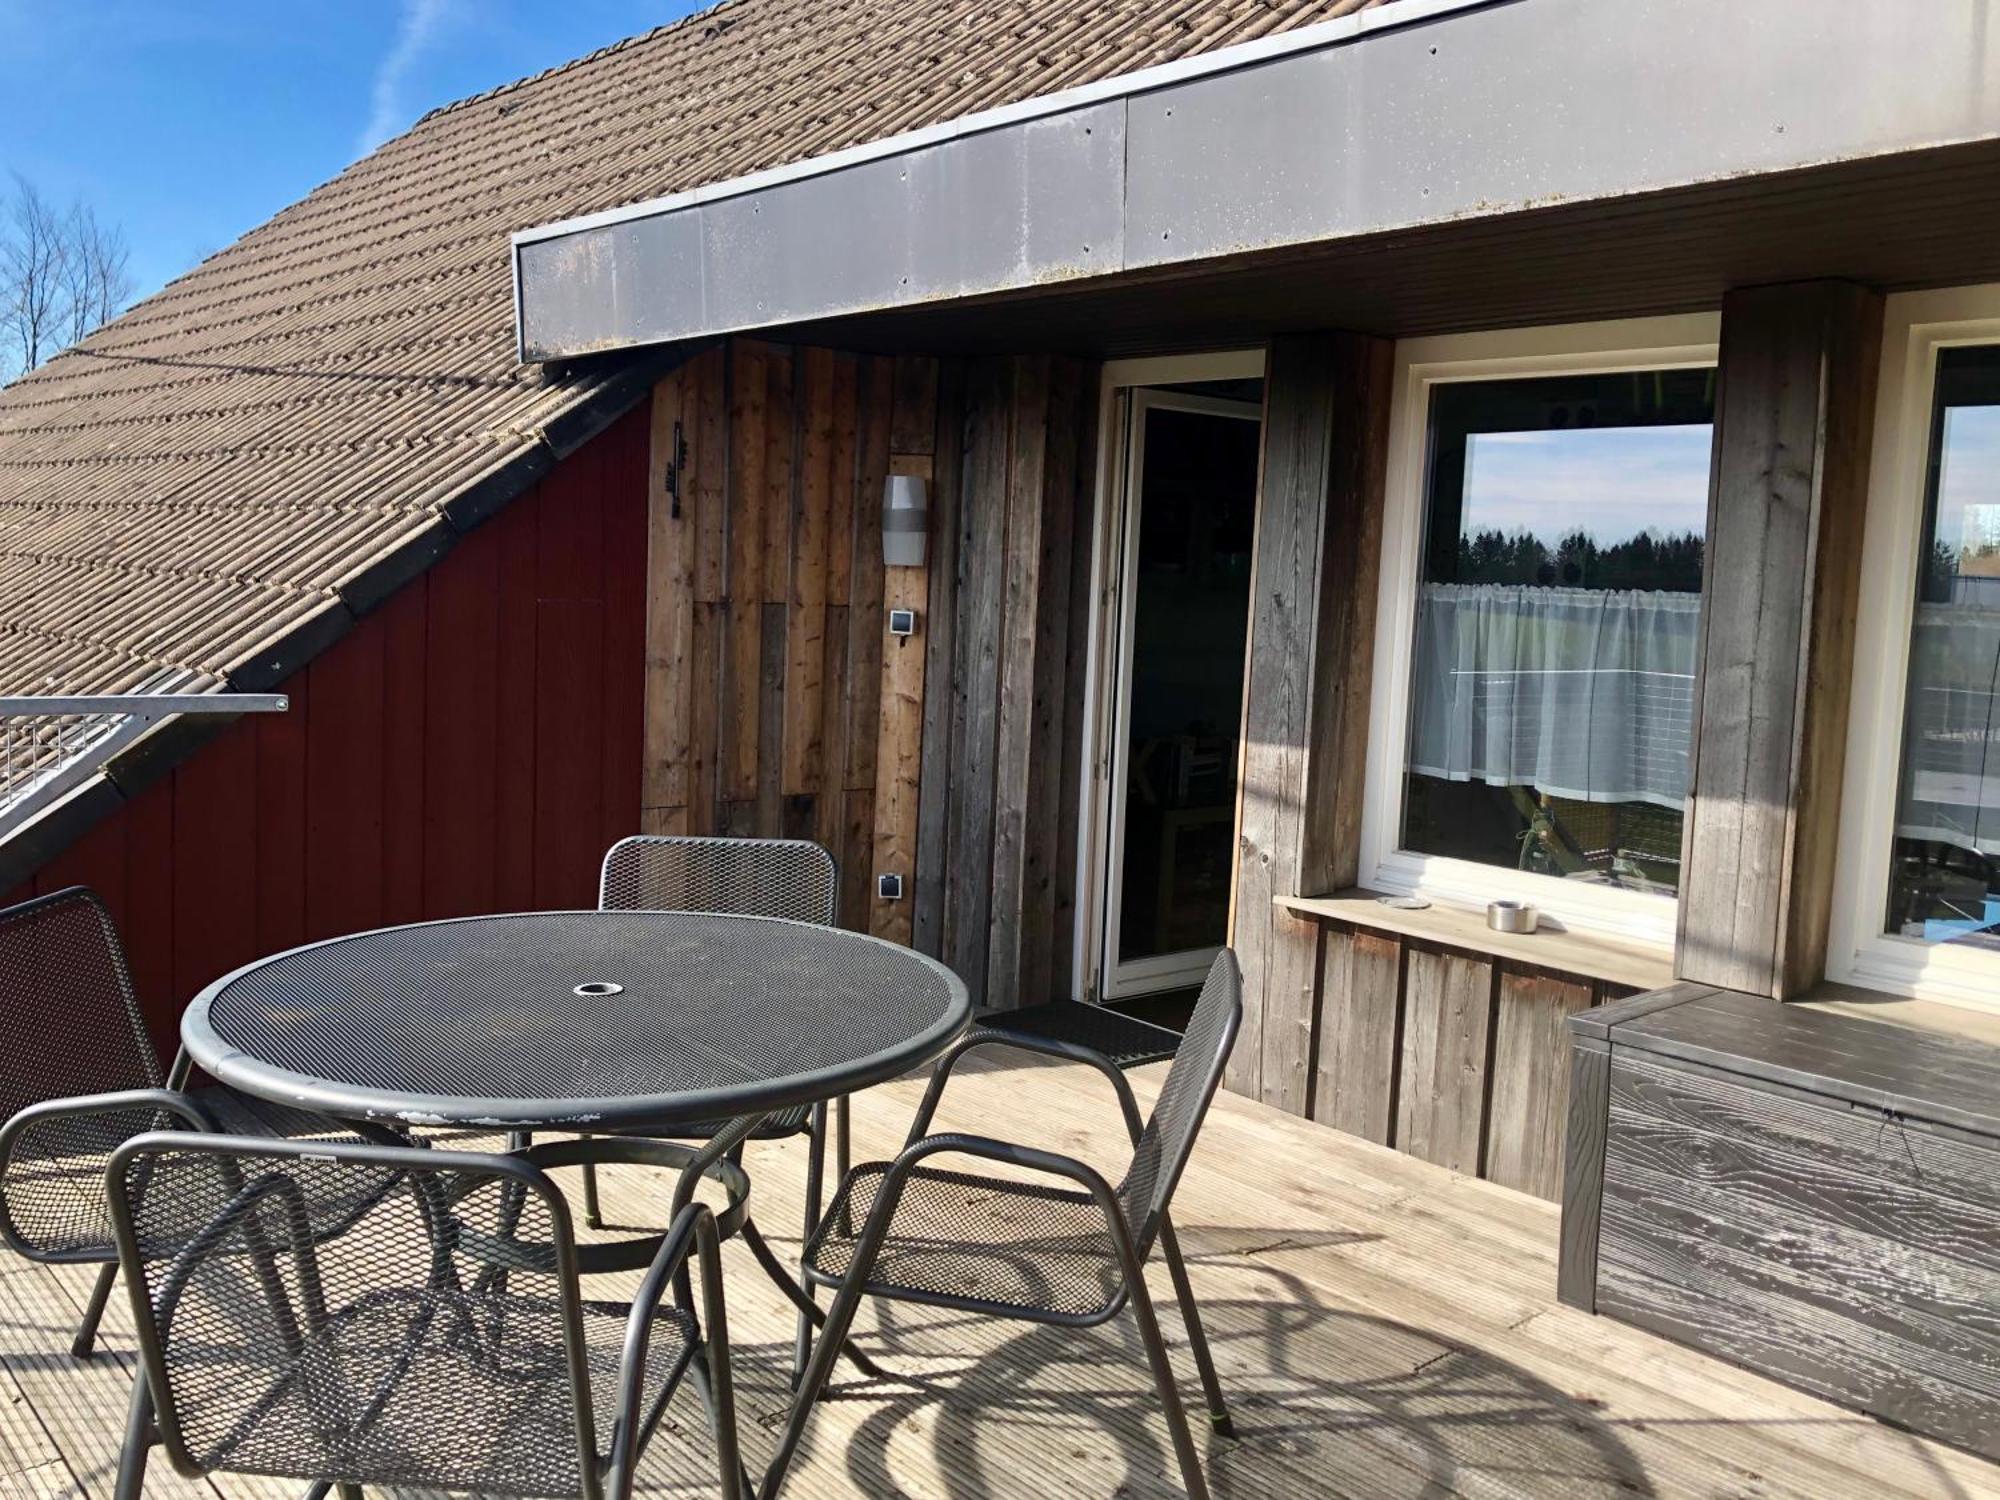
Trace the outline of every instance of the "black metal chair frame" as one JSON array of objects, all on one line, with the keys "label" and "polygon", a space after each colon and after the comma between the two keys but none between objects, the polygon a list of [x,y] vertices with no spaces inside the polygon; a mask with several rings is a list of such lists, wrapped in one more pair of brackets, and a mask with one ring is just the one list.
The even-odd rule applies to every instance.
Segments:
[{"label": "black metal chair frame", "polygon": [[[136,1388],[121,1460],[117,1495],[137,1499],[150,1446],[157,1440],[178,1472],[192,1478],[227,1469],[223,1463],[200,1464],[189,1450],[168,1366],[175,1305],[202,1257],[237,1220],[274,1192],[303,1219],[303,1194],[291,1176],[273,1172],[246,1183],[237,1160],[297,1159],[396,1169],[414,1174],[455,1173],[507,1180],[539,1199],[554,1229],[553,1243],[532,1248],[552,1258],[564,1336],[563,1358],[584,1500],[626,1500],[633,1492],[637,1468],[674,1392],[692,1369],[702,1384],[713,1428],[721,1491],[730,1500],[741,1500],[747,1489],[738,1444],[717,1223],[707,1205],[692,1201],[679,1208],[634,1297],[623,1337],[612,1432],[600,1452],[584,1337],[578,1250],[562,1193],[539,1167],[519,1156],[432,1151],[419,1147],[284,1142],[261,1138],[157,1132],[134,1137],[114,1151],[107,1169],[111,1217],[136,1323],[143,1376]],[[166,1275],[150,1294],[144,1268],[168,1255],[143,1249],[133,1214],[148,1155],[164,1151],[220,1157],[234,1195],[213,1221],[173,1251]],[[649,1402],[644,1388],[656,1313],[668,1296],[694,1317],[688,1268],[698,1260],[702,1287],[697,1336]],[[340,1313],[318,1306],[317,1251],[331,1236],[299,1232],[291,1240],[304,1261],[299,1288],[308,1316],[329,1327]],[[341,1476],[296,1474],[313,1482],[309,1500],[338,1489],[344,1500],[359,1500],[361,1485]],[[273,1264],[256,1266],[274,1300],[287,1296]],[[505,1292],[505,1246],[494,1253],[495,1287]],[[448,1216],[431,1206],[424,1213],[438,1234]]]},{"label": "black metal chair frame", "polygon": [[[1216,963],[1227,966],[1230,1008],[1199,1086],[1194,1120],[1169,1160],[1136,1233],[1117,1189],[1088,1164],[1069,1156],[981,1136],[926,1133],[957,1061],[982,1048],[1004,1048],[1048,1056],[1093,1068],[1111,1081],[1137,1157],[1146,1128],[1128,1080],[1113,1060],[1074,1044],[992,1030],[970,1032],[938,1061],[901,1152],[887,1167],[843,1277],[815,1271],[808,1246],[807,1278],[836,1289],[787,1425],[764,1479],[761,1500],[775,1500],[818,1395],[825,1388],[862,1296],[875,1296],[1058,1326],[1093,1327],[1107,1323],[1130,1305],[1163,1408],[1185,1487],[1192,1500],[1206,1500],[1208,1489],[1142,1269],[1156,1240],[1171,1275],[1215,1432],[1235,1436],[1168,1209],[1240,1027],[1241,997],[1234,957],[1225,950]],[[990,1161],[1072,1182],[1087,1192],[1104,1217],[1122,1283],[1103,1308],[1083,1314],[873,1283],[869,1278],[890,1231],[904,1187],[920,1164],[943,1153]],[[992,1178],[1001,1192],[1020,1184]],[[842,1202],[851,1178],[842,1180]]]},{"label": "black metal chair frame", "polygon": [[[811,910],[757,912],[832,926],[837,920],[838,870],[826,848],[809,840],[670,835],[633,835],[619,840],[607,851],[600,870],[599,909],[640,910],[612,899],[613,868],[620,855],[649,848],[730,856],[800,858],[821,868],[816,872],[823,881],[824,902]],[[780,1139],[803,1133],[809,1141],[802,1244],[812,1239],[822,1213],[829,1107],[822,1102],[812,1107],[802,1126],[758,1130],[751,1139]],[[850,1156],[850,1101],[844,1095],[832,1103],[836,1182],[846,1175]],[[582,1174],[585,1223],[601,1229],[603,1222],[595,1165],[585,1163]],[[816,1319],[801,1307],[795,1339],[793,1382],[801,1378],[810,1350]],[[746,1237],[768,1269],[777,1262],[753,1224],[745,1225]],[[733,907],[705,903],[659,909],[712,911],[731,915]],[[697,1131],[660,1132],[661,1139],[698,1140],[707,1138]],[[801,1292],[810,1302],[810,1286]],[[741,1145],[733,1153],[740,1161]]]},{"label": "black metal chair frame", "polygon": [[101,1268],[70,1347],[74,1357],[89,1358],[118,1273],[118,1256],[113,1243],[85,1249],[51,1248],[36,1243],[31,1232],[16,1220],[9,1201],[9,1183],[17,1179],[16,1151],[24,1138],[57,1121],[148,1114],[158,1129],[174,1118],[193,1131],[215,1132],[219,1121],[184,1089],[191,1068],[182,1054],[163,1078],[144,1025],[116,929],[101,901],[89,889],[74,885],[0,911],[0,922],[21,922],[81,905],[92,914],[104,944],[103,958],[117,990],[118,1020],[131,1029],[139,1086],[66,1098],[51,1098],[26,1106],[0,1126],[0,1244],[29,1260],[46,1264],[98,1264]]}]

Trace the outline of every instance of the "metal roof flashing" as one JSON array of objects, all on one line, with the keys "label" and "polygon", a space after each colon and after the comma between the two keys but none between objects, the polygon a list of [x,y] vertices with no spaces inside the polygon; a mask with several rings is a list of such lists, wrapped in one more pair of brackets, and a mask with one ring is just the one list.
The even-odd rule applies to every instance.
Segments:
[{"label": "metal roof flashing", "polygon": [[933,304],[1172,266],[2000,137],[2000,28],[1983,28],[1976,6],[1885,10],[1871,0],[1623,0],[1398,0],[1384,6],[672,195],[523,230],[512,235],[519,353],[529,361]]}]

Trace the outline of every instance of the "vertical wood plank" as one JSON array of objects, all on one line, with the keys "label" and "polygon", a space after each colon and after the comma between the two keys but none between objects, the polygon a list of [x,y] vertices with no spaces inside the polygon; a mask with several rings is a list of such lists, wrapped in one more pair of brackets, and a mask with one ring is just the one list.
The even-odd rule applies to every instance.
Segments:
[{"label": "vertical wood plank", "polygon": [[820,790],[824,741],[824,686],[828,583],[828,542],[834,479],[834,360],[830,351],[810,347],[801,352],[799,401],[801,430],[792,539],[792,578],[787,630],[783,786],[787,795],[811,794]]},{"label": "vertical wood plank", "polygon": [[729,521],[732,414],[731,405],[732,350],[725,343],[704,351],[683,368],[682,378],[693,399],[683,398],[684,419],[691,403],[694,413],[690,441],[688,500],[694,524],[693,551],[694,598],[699,602],[716,603],[726,597],[730,569]]},{"label": "vertical wood plank", "polygon": [[[860,472],[859,380],[861,364],[855,355],[836,352],[832,357],[831,420],[831,448],[828,458],[829,496],[826,530],[826,601],[830,608],[850,604],[855,540],[853,527],[854,507]],[[829,755],[828,766],[842,765],[841,761]]]},{"label": "vertical wood plank", "polygon": [[1358,855],[1358,783],[1365,750],[1365,723],[1392,351],[1385,341],[1342,333],[1274,338],[1267,363],[1239,792],[1238,857],[1230,928],[1247,983],[1244,1031],[1226,1080],[1231,1088],[1269,1101],[1306,1099],[1314,1060],[1298,1048],[1310,1029],[1316,943],[1308,924],[1272,905],[1274,896],[1318,893],[1352,883]]},{"label": "vertical wood plank", "polygon": [[761,605],[763,619],[759,638],[763,657],[758,682],[758,703],[754,706],[759,726],[760,754],[755,799],[757,836],[781,837],[782,761],[786,656],[786,604],[777,600]]},{"label": "vertical wood plank", "polygon": [[183,878],[170,883],[174,931],[172,985],[175,997],[183,1002],[211,980],[261,955],[256,933],[257,837],[252,821],[240,816],[217,816],[218,810],[257,802],[257,743],[250,721],[240,721],[199,750],[160,786],[172,791],[174,853],[184,872],[199,872],[198,878]]},{"label": "vertical wood plank", "polygon": [[1064,785],[1073,778],[1062,748],[1071,693],[1067,679],[1071,562],[1077,506],[1079,430],[1082,424],[1083,368],[1076,360],[1058,359],[1051,368],[1046,418],[1045,462],[1036,581],[1029,762],[1025,790],[1017,999],[1022,1004],[1039,1004],[1054,996],[1056,879],[1062,843],[1059,821]]},{"label": "vertical wood plank", "polygon": [[1019,989],[1024,897],[1027,807],[1033,745],[1035,664],[1051,366],[1045,357],[1015,359],[1006,491],[1003,576],[1000,586],[996,744],[992,801],[992,868],[985,1004],[1010,1008],[1023,1002]]},{"label": "vertical wood plank", "polygon": [[[185,997],[175,992],[173,981],[175,933],[173,891],[188,872],[176,857],[173,835],[173,804],[169,782],[156,783],[126,806],[124,835],[126,876],[124,904],[117,916],[126,945],[134,984],[152,1037],[162,1057],[170,1057],[177,1044],[177,1028]],[[351,632],[345,641],[352,641],[358,632]],[[309,927],[309,936],[322,935]]]},{"label": "vertical wood plank", "polygon": [[601,800],[597,847],[601,853],[618,839],[640,830],[645,735],[647,490],[650,450],[650,413],[635,408],[598,439],[606,446],[602,508],[603,562],[600,595],[604,612],[602,705],[598,732]]},{"label": "vertical wood plank", "polygon": [[797,456],[802,434],[798,402],[797,351],[788,346],[769,346],[766,361],[767,392],[764,426],[762,597],[766,602],[782,602],[789,598],[791,566],[794,560],[792,526],[796,505]]},{"label": "vertical wood plank", "polygon": [[1296,893],[1323,893],[1354,886],[1359,874],[1362,787],[1365,774],[1394,366],[1394,344],[1384,339],[1342,337],[1333,341],[1333,404],[1326,479],[1327,497],[1313,629],[1311,712]]},{"label": "vertical wood plank", "polygon": [[931,500],[928,594],[924,627],[926,688],[923,714],[916,863],[917,881],[912,900],[912,943],[933,957],[942,953],[949,811],[956,772],[952,734],[961,516],[965,366],[961,360],[947,360],[940,366],[938,440]]},{"label": "vertical wood plank", "polygon": [[[889,640],[885,645],[880,688],[881,705],[873,809],[872,854],[870,878],[870,931],[895,942],[909,943],[912,933],[912,906],[916,868],[915,843],[921,757],[921,735],[924,698],[924,641],[921,634]],[[921,609],[926,590],[925,568],[893,567],[886,570],[887,605],[892,608]],[[902,900],[884,901],[875,893],[873,877],[883,873],[901,874],[905,882]]]},{"label": "vertical wood plank", "polygon": [[730,399],[730,461],[728,477],[728,529],[727,628],[722,635],[724,652],[722,796],[729,801],[755,801],[759,766],[758,717],[763,656],[761,645],[765,568],[765,479],[770,362],[764,346],[738,340],[732,345]]},{"label": "vertical wood plank", "polygon": [[[256,942],[259,953],[273,953],[303,943],[305,927],[306,725],[309,672],[297,672],[283,685],[292,706],[284,713],[254,716],[258,752],[254,815],[257,838]],[[490,794],[491,763],[490,755],[483,769]],[[426,796],[427,817],[431,815],[435,800]],[[113,891],[109,899],[121,899],[123,891]],[[491,855],[488,851],[487,866],[490,881]],[[454,553],[454,562],[463,552],[463,546]],[[432,718],[434,734],[439,720]]]},{"label": "vertical wood plank", "polygon": [[1399,1060],[1403,946],[1398,940],[1368,931],[1332,926],[1326,934],[1320,991],[1319,1044],[1313,1118],[1340,1130],[1383,1144],[1389,1144],[1396,1115],[1396,1083]]},{"label": "vertical wood plank", "polygon": [[852,513],[848,665],[849,720],[846,737],[847,761],[844,785],[849,789],[873,788],[876,781],[875,757],[879,732],[880,688],[884,631],[883,602],[884,572],[881,538],[881,501],[889,469],[889,436],[893,413],[893,364],[878,357],[867,362],[861,373],[859,470]]},{"label": "vertical wood plank", "polygon": [[935,428],[939,383],[939,367],[936,359],[918,355],[898,355],[894,363],[893,417],[889,437],[891,451],[900,454],[931,454],[934,450]]},{"label": "vertical wood plank", "polygon": [[594,444],[575,455],[551,477],[544,494],[552,509],[541,530],[534,694],[535,773],[532,813],[534,832],[534,902],[539,909],[558,909],[595,904],[603,797],[594,727],[601,722],[605,663],[603,606],[601,602],[604,448]]},{"label": "vertical wood plank", "polygon": [[1091,572],[1099,459],[1101,367],[1093,363],[1083,367],[1078,384],[1076,466],[1072,511],[1064,661],[1061,672],[1063,702],[1060,747],[1060,785],[1056,796],[1057,839],[1054,870],[1053,918],[1050,945],[1052,997],[1079,999],[1073,962],[1079,901],[1079,855],[1082,825],[1083,745],[1089,717],[1085,697],[1090,649]]},{"label": "vertical wood plank", "polygon": [[428,576],[414,580],[392,595],[378,611],[384,625],[382,753],[383,775],[383,920],[392,924],[418,921],[426,914],[424,880],[426,771],[423,755],[411,753],[411,747],[424,744],[429,735],[426,637],[428,628]]},{"label": "vertical wood plank", "polygon": [[1484,1113],[1493,989],[1493,966],[1480,958],[1412,946],[1407,955],[1396,1140],[1398,1149],[1456,1171],[1475,1173],[1479,1165]]},{"label": "vertical wood plank", "polygon": [[313,711],[308,724],[306,911],[310,939],[366,930],[383,924],[383,654],[386,633],[380,612],[362,619],[334,650],[318,658],[311,666]]},{"label": "vertical wood plank", "polygon": [[430,712],[425,740],[425,907],[432,917],[463,915],[495,909],[498,773],[503,735],[516,727],[500,721],[500,572],[503,519],[474,531],[457,545],[448,561],[428,575],[431,627],[427,644]]},{"label": "vertical wood plank", "polygon": [[499,544],[495,794],[492,814],[495,844],[493,896],[500,910],[525,910],[534,907],[534,805],[536,778],[535,698],[538,615],[537,551],[545,491],[539,486],[489,523],[496,530]]},{"label": "vertical wood plank", "polygon": [[[929,549],[924,566],[884,568],[884,608],[912,610],[919,622],[918,635],[883,639],[869,884],[871,932],[906,944],[912,939],[925,685],[925,641],[921,625],[928,597]],[[896,360],[888,463],[891,471],[934,481],[937,417],[937,361],[904,355]],[[899,900],[881,900],[874,879],[885,872],[903,876],[903,894]]]},{"label": "vertical wood plank", "polygon": [[[685,806],[689,797],[688,774],[692,674],[691,665],[698,495],[693,482],[694,445],[702,439],[694,414],[698,403],[694,370],[684,366],[656,384],[651,398],[646,496],[646,564],[644,734],[641,799],[643,809]],[[686,463],[681,460],[680,444],[687,444]]]},{"label": "vertical wood plank", "polygon": [[1503,971],[1498,978],[1491,1103],[1482,1176],[1549,1200],[1560,1200],[1570,1077],[1566,1023],[1568,1016],[1592,1005],[1590,984],[1546,974]]},{"label": "vertical wood plank", "polygon": [[1561,1303],[1589,1312],[1595,1312],[1599,1224],[1601,1216],[1609,1101],[1610,1052],[1607,1043],[1571,1036],[1570,1079],[1567,1110],[1557,1293]]},{"label": "vertical wood plank", "polygon": [[832,853],[843,870],[849,857],[840,840],[845,817],[845,769],[847,762],[846,739],[851,711],[849,697],[854,689],[850,676],[850,606],[844,604],[828,606],[823,643],[822,689],[823,728],[822,755],[826,771],[821,792],[815,802],[815,831],[813,837]]},{"label": "vertical wood plank", "polygon": [[717,832],[721,801],[722,712],[721,699],[725,681],[726,640],[729,626],[728,604],[698,600],[693,608],[691,641],[690,780],[687,807],[687,832],[699,835]]},{"label": "vertical wood plank", "polygon": [[844,793],[845,817],[839,846],[851,853],[839,866],[841,891],[839,901],[841,924],[852,929],[866,930],[870,917],[871,890],[867,854],[874,830],[873,789],[857,788]]},{"label": "vertical wood plank", "polygon": [[943,940],[945,958],[980,1004],[985,994],[993,854],[993,822],[1011,410],[1014,369],[1005,359],[976,359],[969,368],[958,587],[959,614],[953,678],[954,783],[947,853]]},{"label": "vertical wood plank", "polygon": [[1701,667],[1679,909],[1676,973],[1691,980],[1783,999],[1822,978],[1843,765],[1854,608],[1881,322],[1880,294],[1847,283],[1817,282],[1732,291],[1725,298],[1704,585]]}]

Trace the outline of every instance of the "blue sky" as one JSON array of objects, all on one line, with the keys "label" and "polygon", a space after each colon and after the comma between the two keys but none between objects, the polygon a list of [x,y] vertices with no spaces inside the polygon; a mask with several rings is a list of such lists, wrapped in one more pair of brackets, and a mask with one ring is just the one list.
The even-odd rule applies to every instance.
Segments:
[{"label": "blue sky", "polygon": [[127,232],[139,295],[148,293],[335,174],[379,140],[402,129],[430,107],[541,70],[698,9],[686,0],[0,0],[0,196],[17,171],[62,205],[79,196]]}]

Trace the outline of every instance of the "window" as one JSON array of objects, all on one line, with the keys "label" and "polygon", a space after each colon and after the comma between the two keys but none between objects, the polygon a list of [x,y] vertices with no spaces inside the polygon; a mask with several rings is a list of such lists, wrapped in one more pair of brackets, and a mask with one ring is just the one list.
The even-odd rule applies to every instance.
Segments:
[{"label": "window", "polygon": [[1558,919],[1664,942],[1670,938],[1690,766],[1714,396],[1712,317],[1433,341],[1404,346],[1389,497],[1364,854],[1364,880],[1378,887],[1477,903],[1503,896],[1534,901]]},{"label": "window", "polygon": [[2000,594],[2000,287],[1903,295],[1890,299],[1866,530],[1841,848],[1829,966],[1833,977],[1903,993],[2000,1008]]},{"label": "window", "polygon": [[2000,344],[1943,350],[1937,362],[1906,690],[1902,751],[1884,930],[1927,943],[1960,943],[2000,954],[2000,633]]}]

